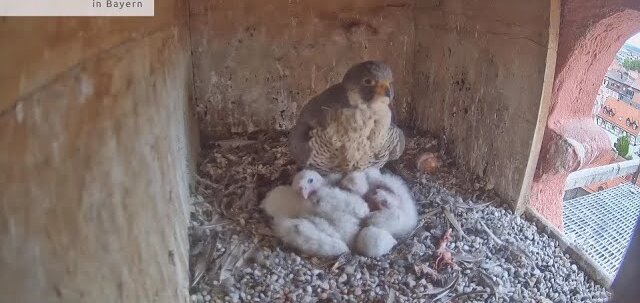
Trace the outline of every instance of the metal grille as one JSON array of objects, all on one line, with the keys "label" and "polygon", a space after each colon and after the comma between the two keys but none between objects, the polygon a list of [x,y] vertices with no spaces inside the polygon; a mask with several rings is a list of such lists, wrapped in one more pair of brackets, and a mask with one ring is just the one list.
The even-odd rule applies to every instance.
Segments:
[{"label": "metal grille", "polygon": [[582,247],[585,252],[596,262],[613,278],[618,269],[631,235],[636,219],[640,212],[640,188],[628,183],[612,188],[570,200],[565,202],[563,208],[563,217],[566,236]]}]

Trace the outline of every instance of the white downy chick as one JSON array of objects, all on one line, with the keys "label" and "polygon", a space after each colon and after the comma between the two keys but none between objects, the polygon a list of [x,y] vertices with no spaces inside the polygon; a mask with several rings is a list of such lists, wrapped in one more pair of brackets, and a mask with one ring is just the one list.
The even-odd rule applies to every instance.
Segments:
[{"label": "white downy chick", "polygon": [[292,187],[299,192],[299,193],[304,199],[308,199],[310,195],[314,193],[319,189],[328,185],[328,182],[317,172],[313,170],[306,169],[297,173],[294,177],[292,181]]},{"label": "white downy chick", "polygon": [[373,226],[367,226],[360,230],[355,241],[355,248],[358,253],[368,257],[379,257],[390,252],[393,247],[397,242],[389,232],[383,229]]},{"label": "white downy chick", "polygon": [[356,194],[362,197],[368,205],[371,212],[373,212],[381,209],[382,207],[379,202],[375,201],[371,198],[370,192],[376,190],[369,185],[376,182],[373,182],[381,177],[381,173],[379,169],[375,167],[371,167],[364,170],[352,172],[348,174],[339,182],[339,186],[344,189]]},{"label": "white downy chick", "polygon": [[417,211],[415,203],[407,186],[403,180],[399,177],[391,174],[373,174],[369,176],[369,185],[374,191],[370,198],[384,206],[383,209],[372,212],[366,221],[366,225],[379,227],[389,232],[396,238],[404,236],[413,230],[417,223]]},{"label": "white downy chick", "polygon": [[342,178],[339,182],[339,186],[358,195],[363,196],[369,191],[371,181],[375,180],[381,176],[381,173],[379,169],[375,167],[371,167],[364,170],[356,171],[349,173]]},{"label": "white downy chick", "polygon": [[363,171],[365,173],[368,182],[371,182],[382,176],[382,174],[379,168],[375,167],[372,167],[368,168]]},{"label": "white downy chick", "polygon": [[340,238],[349,245],[351,245],[360,228],[360,221],[369,214],[369,208],[363,198],[355,194],[336,187],[328,186],[323,186],[315,191],[309,198],[313,205],[312,213],[316,216],[326,219],[340,235]]},{"label": "white downy chick", "polygon": [[367,192],[369,190],[369,186],[366,173],[363,171],[356,171],[349,173],[343,178],[338,182],[338,186],[359,196],[364,196]]},{"label": "white downy chick", "polygon": [[261,208],[269,215],[275,219],[280,218],[297,218],[305,215],[308,211],[310,202],[305,199],[291,186],[279,186],[268,192],[268,193],[261,203]]},{"label": "white downy chick", "polygon": [[339,173],[331,173],[324,177],[326,184],[336,186],[343,178],[343,174]]},{"label": "white downy chick", "polygon": [[[342,239],[342,235],[332,223],[321,215],[325,213],[324,207],[328,207],[329,202],[322,201],[320,204],[315,194],[321,189],[326,187],[326,182],[320,174],[311,170],[303,170],[294,176],[290,189],[297,197],[298,201],[305,201],[306,204],[302,212],[297,213],[302,215],[298,217],[275,216],[272,227],[275,235],[288,245],[294,247],[303,252],[314,255],[323,256],[336,256],[345,253],[349,251],[349,247]],[[315,203],[311,203],[306,199],[312,197]],[[273,203],[267,205],[272,206],[274,205],[281,206],[281,204]],[[285,212],[281,211],[277,213],[291,214],[291,212]]]},{"label": "white downy chick", "polygon": [[349,252],[349,248],[345,242],[340,239],[340,236],[329,223],[326,219],[310,216],[292,219],[282,218],[274,221],[273,226],[274,233],[285,243],[300,250],[305,253],[319,256],[332,257],[340,255]]},{"label": "white downy chick", "polygon": [[290,186],[279,186],[271,190],[266,196],[261,203],[261,208],[269,215],[274,218],[299,218],[309,213],[310,203],[307,198],[310,193],[320,187],[324,186],[325,182],[322,176],[312,171],[302,171],[295,175]]}]

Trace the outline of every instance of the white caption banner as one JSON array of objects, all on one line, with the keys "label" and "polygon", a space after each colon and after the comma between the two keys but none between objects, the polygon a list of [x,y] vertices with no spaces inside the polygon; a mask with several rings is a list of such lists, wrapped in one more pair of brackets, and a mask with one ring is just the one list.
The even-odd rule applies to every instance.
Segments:
[{"label": "white caption banner", "polygon": [[154,0],[0,0],[0,16],[154,16]]}]

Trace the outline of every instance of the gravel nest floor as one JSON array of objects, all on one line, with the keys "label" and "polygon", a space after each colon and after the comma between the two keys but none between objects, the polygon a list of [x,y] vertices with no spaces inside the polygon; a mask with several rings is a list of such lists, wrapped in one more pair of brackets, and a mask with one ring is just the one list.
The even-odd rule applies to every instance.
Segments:
[{"label": "gravel nest floor", "polygon": [[[590,279],[560,250],[556,241],[538,232],[534,226],[505,208],[487,184],[471,176],[445,157],[443,145],[432,137],[410,134],[404,156],[389,167],[407,181],[418,204],[421,219],[415,231],[395,247],[390,254],[378,259],[346,254],[335,260],[303,255],[285,246],[270,233],[268,217],[258,208],[261,200],[270,189],[278,185],[287,184],[297,169],[287,153],[285,133],[253,133],[238,139],[215,142],[206,147],[200,160],[196,193],[191,215],[190,237],[191,251],[191,303],[214,302],[606,302],[610,293]],[[435,270],[436,246],[448,228],[452,230],[451,238],[446,247],[453,257],[454,265]],[[438,152],[444,163],[437,172],[428,174],[417,171],[415,161],[424,152]]]}]

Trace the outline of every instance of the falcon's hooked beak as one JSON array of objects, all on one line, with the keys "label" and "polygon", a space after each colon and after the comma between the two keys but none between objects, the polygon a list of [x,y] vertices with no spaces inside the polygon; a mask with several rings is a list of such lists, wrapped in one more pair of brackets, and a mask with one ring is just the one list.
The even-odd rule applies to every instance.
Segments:
[{"label": "falcon's hooked beak", "polygon": [[390,85],[389,81],[379,81],[375,88],[375,94],[379,96],[384,96],[390,98],[391,96],[391,92]]}]

